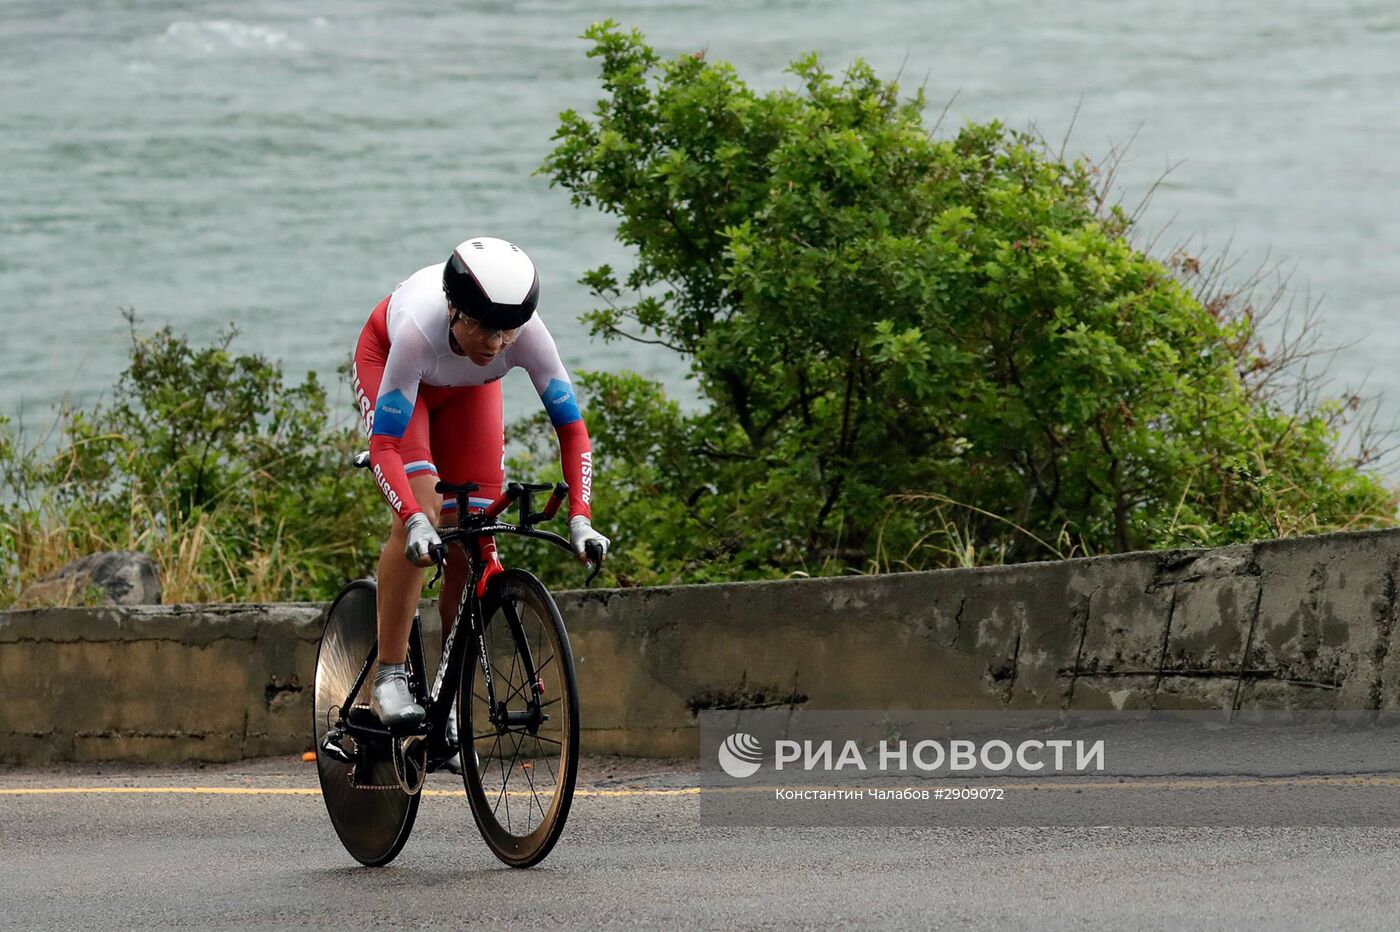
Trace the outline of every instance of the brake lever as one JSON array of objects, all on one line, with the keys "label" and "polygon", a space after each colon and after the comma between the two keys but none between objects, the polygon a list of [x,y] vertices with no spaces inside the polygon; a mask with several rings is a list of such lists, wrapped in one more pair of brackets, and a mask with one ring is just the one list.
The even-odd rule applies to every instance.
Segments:
[{"label": "brake lever", "polygon": [[430,590],[434,588],[442,578],[443,570],[445,563],[447,549],[445,544],[440,544],[430,547],[430,554],[436,567],[435,573],[426,586]]},{"label": "brake lever", "polygon": [[599,576],[602,570],[604,556],[600,547],[595,543],[591,542],[585,545],[585,555],[592,563],[593,569],[586,579],[585,584],[585,588],[589,588],[594,580]]}]

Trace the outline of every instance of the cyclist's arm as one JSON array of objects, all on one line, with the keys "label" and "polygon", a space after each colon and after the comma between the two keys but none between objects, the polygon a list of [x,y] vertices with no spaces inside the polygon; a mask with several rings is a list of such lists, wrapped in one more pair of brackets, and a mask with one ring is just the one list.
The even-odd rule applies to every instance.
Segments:
[{"label": "cyclist's arm", "polygon": [[425,337],[411,323],[396,334],[390,347],[376,401],[370,444],[370,455],[373,474],[382,494],[398,518],[403,521],[423,511],[413,495],[406,473],[401,451],[402,441],[412,416],[422,371],[422,359],[431,357],[431,350]]},{"label": "cyclist's arm", "polygon": [[589,435],[581,415],[570,377],[560,358],[556,345],[543,321],[536,316],[527,333],[523,335],[519,364],[526,369],[546,409],[559,441],[561,465],[570,490],[570,515],[591,518],[591,495],[595,474]]}]

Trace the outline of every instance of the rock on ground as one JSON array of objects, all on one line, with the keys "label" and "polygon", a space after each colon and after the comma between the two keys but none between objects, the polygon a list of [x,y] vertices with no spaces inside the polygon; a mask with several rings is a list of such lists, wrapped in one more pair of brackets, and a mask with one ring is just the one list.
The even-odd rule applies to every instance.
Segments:
[{"label": "rock on ground", "polygon": [[162,592],[157,564],[144,553],[123,551],[119,552],[98,552],[73,561],[28,588],[20,599],[23,604],[35,605],[64,601],[90,587],[101,591],[103,603],[117,605],[160,604]]}]

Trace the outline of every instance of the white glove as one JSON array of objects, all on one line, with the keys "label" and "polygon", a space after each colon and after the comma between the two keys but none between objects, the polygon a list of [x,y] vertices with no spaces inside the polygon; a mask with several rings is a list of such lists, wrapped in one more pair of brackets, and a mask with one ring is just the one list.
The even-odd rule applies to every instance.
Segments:
[{"label": "white glove", "polygon": [[588,543],[595,542],[601,549],[603,556],[606,556],[610,541],[592,528],[590,519],[582,515],[576,515],[569,519],[570,541],[578,557],[582,560],[591,564],[587,556],[586,548]]},{"label": "white glove", "polygon": [[411,516],[405,523],[408,538],[404,553],[406,558],[412,563],[419,566],[427,566],[430,562],[429,556],[431,548],[441,545],[441,539],[424,513],[420,512]]}]

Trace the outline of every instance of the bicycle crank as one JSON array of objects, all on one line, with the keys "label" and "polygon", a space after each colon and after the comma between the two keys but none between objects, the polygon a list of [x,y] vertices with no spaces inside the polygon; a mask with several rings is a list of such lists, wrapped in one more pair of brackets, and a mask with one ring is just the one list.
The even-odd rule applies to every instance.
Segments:
[{"label": "bicycle crank", "polygon": [[405,794],[412,796],[420,792],[426,779],[428,745],[425,737],[419,734],[393,739],[392,763],[400,787]]}]

